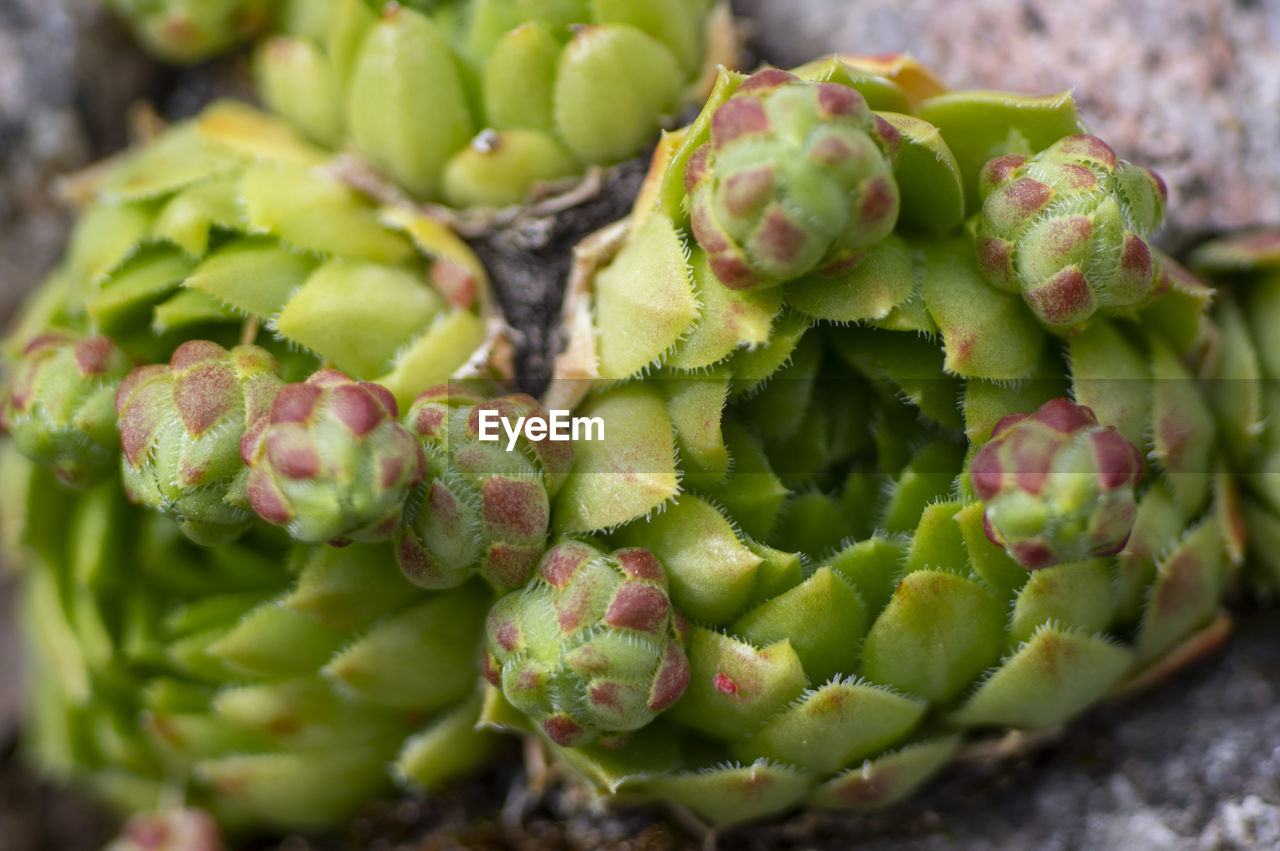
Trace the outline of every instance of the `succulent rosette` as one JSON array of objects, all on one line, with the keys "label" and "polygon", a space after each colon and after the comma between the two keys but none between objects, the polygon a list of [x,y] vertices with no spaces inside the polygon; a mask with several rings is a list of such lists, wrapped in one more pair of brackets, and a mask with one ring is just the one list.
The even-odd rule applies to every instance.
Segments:
[{"label": "succulent rosette", "polygon": [[855,264],[858,249],[870,246],[892,231],[898,212],[898,187],[892,176],[894,156],[902,138],[889,122],[873,114],[862,95],[850,86],[804,81],[785,71],[766,69],[750,76],[711,117],[710,140],[691,154],[685,172],[693,232],[718,280],[737,290],[777,285],[816,268]]},{"label": "succulent rosette", "polygon": [[[414,583],[427,588],[452,587],[478,574],[498,589],[520,587],[529,580],[548,545],[551,500],[574,462],[570,442],[555,440],[547,413],[529,396],[514,394],[489,400],[462,387],[444,385],[424,391],[406,415],[406,423],[425,449],[426,476],[407,502],[405,521],[396,532],[396,554],[403,571]],[[540,422],[543,438],[531,440],[525,425]]]},{"label": "succulent rosette", "polygon": [[499,207],[523,203],[537,187],[580,176],[590,166],[611,164],[635,155],[654,140],[660,124],[704,95],[717,63],[734,64],[736,48],[727,5],[709,0],[530,2],[526,0],[452,0],[438,3],[391,3],[356,0],[294,0],[282,10],[282,34],[264,41],[257,56],[258,87],[264,101],[308,136],[329,146],[347,145],[417,200],[444,201],[455,207]]},{"label": "succulent rosette", "polygon": [[172,515],[183,530],[198,544],[224,543],[244,531],[253,518],[243,493],[248,472],[241,459],[241,442],[263,426],[282,383],[277,362],[269,352],[257,346],[239,346],[229,351],[210,341],[194,340],[178,346],[168,364],[147,365],[132,372],[119,388],[116,401],[123,452],[123,483],[131,499]]},{"label": "succulent rosette", "polygon": [[1202,245],[1192,256],[1196,268],[1211,276],[1222,288],[1213,310],[1219,331],[1213,342],[1207,385],[1220,428],[1226,436],[1232,468],[1240,484],[1242,508],[1249,541],[1248,579],[1259,595],[1272,600],[1280,597],[1280,419],[1280,349],[1274,335],[1280,316],[1280,229],[1270,228],[1225,236]]},{"label": "succulent rosette", "polygon": [[1142,306],[1158,292],[1162,279],[1146,239],[1162,220],[1168,192],[1161,178],[1151,171],[1118,159],[1114,151],[1098,137],[1078,133],[1060,140],[1031,157],[1014,153],[993,159],[984,166],[978,182],[982,208],[974,229],[980,265],[989,282],[1003,289],[1021,293],[1036,316],[1048,326],[1065,330],[1082,325],[1098,310],[1111,313]]},{"label": "succulent rosette", "polygon": [[107,6],[127,21],[142,44],[154,56],[168,62],[186,64],[202,61],[250,39],[268,28],[277,9],[281,5],[280,0],[107,0]]},{"label": "succulent rosette", "polygon": [[357,382],[335,370],[319,370],[304,382],[287,385],[278,391],[264,425],[243,442],[243,458],[249,469],[245,487],[247,501],[264,521],[287,528],[293,538],[306,542],[348,543],[354,541],[376,542],[389,539],[398,526],[407,494],[425,475],[425,456],[413,436],[399,422],[396,401],[387,388],[372,382]]},{"label": "succulent rosette", "polygon": [[26,344],[6,388],[0,424],[23,454],[54,469],[59,480],[68,487],[84,487],[104,478],[114,468],[120,442],[112,406],[116,389],[129,370],[130,360],[110,339],[100,335],[81,337],[65,331],[52,331],[39,335]]},{"label": "succulent rosette", "polygon": [[1051,400],[1032,413],[1007,415],[994,426],[990,440],[976,451],[969,468],[974,493],[985,504],[984,521],[987,538],[1007,551],[1022,567],[1033,569],[1100,556],[1112,556],[1124,550],[1138,513],[1134,490],[1143,475],[1144,463],[1140,450],[1113,427],[1102,427],[1091,410],[1060,398]]},{"label": "succulent rosette", "polygon": [[563,746],[581,745],[603,738],[617,745],[627,732],[641,728],[680,697],[689,681],[689,664],[683,649],[684,624],[669,602],[665,571],[650,551],[632,547],[607,553],[583,541],[566,541],[547,549],[534,581],[518,592],[506,595],[494,605],[487,618],[486,676],[518,709],[526,713],[553,742]]},{"label": "succulent rosette", "polygon": [[[220,103],[67,184],[84,207],[63,262],[26,305],[3,349],[14,374],[6,417],[13,437],[0,447],[0,512],[9,560],[23,569],[22,619],[33,671],[28,710],[29,750],[46,775],[85,786],[128,812],[152,812],[183,799],[233,830],[317,830],[349,816],[372,798],[401,787],[432,788],[490,758],[494,736],[475,731],[483,621],[493,592],[478,580],[433,593],[406,580],[390,542],[411,489],[423,475],[422,448],[397,414],[426,388],[453,378],[504,376],[503,328],[478,261],[458,238],[414,209],[378,204],[336,178],[329,153],[303,141],[284,124],[242,104]],[[139,823],[146,841],[199,824],[177,813]],[[70,428],[78,456],[59,450]],[[40,432],[58,437],[53,443],[25,439]]]},{"label": "succulent rosette", "polygon": [[[689,683],[680,699],[624,739],[565,746],[543,727],[545,711],[519,702],[506,678],[487,696],[486,723],[538,731],[552,752],[598,789],[675,803],[713,822],[739,822],[798,807],[868,810],[899,801],[985,735],[1056,728],[1117,690],[1138,688],[1221,640],[1228,626],[1219,605],[1245,547],[1234,481],[1221,467],[1227,453],[1201,381],[1219,331],[1207,310],[1212,290],[1151,249],[1161,278],[1144,305],[1116,315],[1098,311],[1063,336],[1018,294],[988,282],[970,232],[982,213],[981,176],[992,157],[1060,150],[1085,132],[1069,95],[1030,98],[995,92],[949,92],[907,57],[834,58],[795,69],[780,87],[848,87],[902,137],[890,172],[900,201],[896,224],[842,264],[818,265],[772,287],[744,290],[721,278],[696,221],[688,174],[718,164],[695,153],[714,139],[718,110],[733,107],[751,79],[726,71],[694,124],[664,139],[630,220],[596,234],[583,248],[564,313],[572,334],[548,402],[603,421],[605,439],[576,442],[574,468],[551,503],[555,532],[598,537],[606,547],[647,549],[664,566],[672,605],[688,622]],[[528,641],[544,659],[573,642],[549,627]],[[1105,244],[1118,254],[1126,236],[1117,229]],[[509,628],[490,624],[490,647]]]}]

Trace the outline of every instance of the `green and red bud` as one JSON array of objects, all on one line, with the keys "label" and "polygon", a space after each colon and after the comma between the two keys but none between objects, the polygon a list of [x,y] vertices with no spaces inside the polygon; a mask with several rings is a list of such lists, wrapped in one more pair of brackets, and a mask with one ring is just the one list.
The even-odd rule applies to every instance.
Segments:
[{"label": "green and red bud", "polygon": [[442,386],[425,391],[414,403],[405,421],[425,449],[427,476],[410,499],[396,539],[397,558],[407,577],[426,588],[444,588],[459,584],[477,572],[495,586],[507,589],[525,584],[546,548],[550,516],[550,500],[573,465],[572,443],[550,439],[531,440],[525,428],[508,440],[486,441],[486,427],[497,421],[516,423],[547,419],[546,413],[530,396],[510,395],[488,400],[464,390]]},{"label": "green and red bud", "polygon": [[254,517],[242,497],[247,471],[240,453],[242,441],[251,440],[264,428],[276,394],[283,385],[277,360],[263,348],[246,345],[227,350],[211,341],[194,340],[177,347],[168,364],[147,365],[133,371],[120,386],[116,399],[123,453],[123,479],[130,499],[172,516],[191,540],[204,545],[223,543],[239,535]]},{"label": "green and red bud", "polygon": [[547,551],[531,584],[497,601],[487,620],[488,643],[483,665],[486,678],[502,691],[513,705],[528,715],[553,742],[569,748],[599,739],[617,737],[645,726],[683,694],[691,674],[684,648],[684,618],[670,606],[665,569],[650,551],[634,547],[607,554],[584,542],[567,541]]},{"label": "green and red bud", "polygon": [[68,332],[52,331],[36,338],[27,345],[9,383],[3,407],[3,425],[20,451],[32,460],[52,467],[60,481],[68,487],[82,488],[101,480],[114,466],[119,443],[114,406],[115,391],[130,369],[129,358],[106,336],[79,337]]},{"label": "green and red bud", "polygon": [[398,409],[392,393],[377,383],[355,381],[339,371],[321,370],[304,382],[285,385],[276,396],[265,428],[247,436],[240,447],[243,459],[250,467],[246,490],[247,501],[266,522],[285,527],[296,540],[340,544],[352,541],[374,542],[389,539],[398,527],[407,494],[425,475],[425,457],[417,441],[398,421]]},{"label": "green and red bud", "polygon": [[899,132],[872,112],[860,93],[844,85],[803,81],[788,72],[768,68],[749,77],[711,117],[711,140],[693,152],[685,169],[685,185],[690,198],[693,234],[706,253],[718,280],[735,290],[775,286],[814,270],[834,270],[857,263],[859,251],[882,239],[895,227],[899,209],[899,195],[892,164],[901,141]]},{"label": "green and red bud", "polygon": [[1145,468],[1141,452],[1112,427],[1100,425],[1092,410],[1061,398],[1050,400],[1033,413],[1007,415],[994,426],[991,440],[974,454],[969,474],[976,494],[985,503],[984,528],[988,539],[1005,549],[1022,567],[1033,570],[1092,557],[1115,555],[1125,547],[1137,516],[1136,486]]},{"label": "green and red bud", "polygon": [[260,32],[268,26],[278,0],[109,0],[115,11],[126,19],[149,52],[165,61],[182,64],[195,63],[209,58]]},{"label": "green and red bud", "polygon": [[139,813],[128,821],[117,838],[107,845],[104,851],[220,851],[223,847],[221,832],[215,819],[205,810],[189,807],[181,809],[171,809],[157,812]]},{"label": "green and red bud", "polygon": [[980,266],[990,283],[1002,289],[1020,293],[1041,322],[1052,329],[1069,329],[1084,324],[1093,314],[1139,307],[1159,293],[1162,280],[1146,239],[1160,224],[1167,195],[1163,181],[1151,171],[1118,159],[1112,149],[1095,136],[1079,135],[1063,138],[1034,157],[1007,154],[985,164],[978,183],[983,206],[977,220],[976,245]]}]

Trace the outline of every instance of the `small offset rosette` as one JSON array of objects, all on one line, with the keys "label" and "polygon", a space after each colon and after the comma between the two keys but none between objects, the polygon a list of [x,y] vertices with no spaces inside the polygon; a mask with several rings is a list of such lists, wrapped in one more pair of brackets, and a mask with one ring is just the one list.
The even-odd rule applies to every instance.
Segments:
[{"label": "small offset rosette", "polygon": [[266,350],[249,344],[228,350],[211,341],[195,340],[180,345],[167,364],[146,365],[132,372],[122,384],[115,399],[123,448],[123,480],[130,499],[172,516],[191,540],[203,545],[223,544],[241,534],[254,518],[244,498],[246,470],[240,454],[241,442],[263,429],[276,394],[283,385],[277,360]]},{"label": "small offset rosette", "polygon": [[343,544],[353,541],[374,542],[389,539],[398,526],[407,494],[425,475],[425,458],[417,441],[398,421],[398,408],[392,394],[378,383],[356,381],[335,370],[320,370],[304,382],[285,385],[276,396],[266,427],[242,443],[242,455],[250,469],[247,485],[247,500],[265,521],[286,528],[291,536],[303,542]]},{"label": "small offset rosette", "polygon": [[[528,580],[546,549],[550,519],[550,500],[573,465],[572,443],[551,438],[548,414],[528,395],[509,395],[490,400],[457,387],[441,386],[422,393],[404,419],[425,450],[427,475],[410,497],[396,540],[397,558],[408,579],[430,589],[452,587],[478,573],[499,589],[518,587]],[[543,439],[530,439],[528,425],[541,420]]]},{"label": "small offset rosette", "polygon": [[970,474],[974,490],[985,505],[984,526],[988,539],[1004,548],[1022,567],[1033,570],[1092,557],[1115,555],[1126,546],[1137,515],[1135,488],[1145,470],[1141,451],[1113,428],[1100,425],[1092,410],[1060,398],[1049,401],[1033,413],[1008,415],[995,426],[991,440],[974,454]]},{"label": "small offset rosette", "polygon": [[804,81],[786,71],[767,69],[750,76],[711,117],[711,140],[693,152],[685,169],[685,186],[690,197],[692,229],[718,279],[732,289],[752,289],[775,286],[814,270],[834,270],[857,263],[859,251],[879,241],[893,229],[899,213],[899,191],[893,175],[893,161],[902,139],[898,131],[873,113],[860,93],[845,85]]},{"label": "small offset rosette", "polygon": [[61,483],[69,487],[84,488],[104,478],[113,468],[119,445],[114,404],[117,387],[129,371],[129,358],[106,336],[79,337],[68,332],[53,331],[33,339],[25,348],[11,378],[4,401],[2,425],[22,453],[38,463],[52,467]]},{"label": "small offset rosette", "polygon": [[1066,136],[1033,157],[1010,155],[996,158],[984,165],[978,184],[983,206],[975,224],[978,262],[990,283],[1004,290],[1021,293],[1032,311],[1049,328],[1064,330],[1079,327],[1097,312],[1107,313],[1140,307],[1160,292],[1161,280],[1147,238],[1161,223],[1167,196],[1165,184],[1154,172],[1118,159],[1107,143],[1091,135]]},{"label": "small offset rosette", "polygon": [[554,743],[570,748],[599,739],[618,741],[622,735],[645,726],[683,694],[691,675],[684,649],[685,623],[669,602],[666,573],[657,558],[647,549],[633,548],[606,553],[584,542],[566,541],[547,551],[532,582],[525,589],[505,596],[495,604],[487,620],[488,644],[484,662],[485,676]]}]

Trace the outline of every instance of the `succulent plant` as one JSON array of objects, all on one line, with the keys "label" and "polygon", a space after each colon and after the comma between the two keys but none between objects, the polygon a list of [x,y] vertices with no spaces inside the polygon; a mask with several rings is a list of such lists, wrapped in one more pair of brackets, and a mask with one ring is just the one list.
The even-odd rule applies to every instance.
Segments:
[{"label": "succulent plant", "polygon": [[112,406],[117,387],[128,371],[129,359],[110,339],[100,335],[81,337],[65,331],[48,331],[27,342],[9,380],[0,417],[0,424],[23,454],[53,468],[61,482],[70,487],[84,487],[104,478],[114,468],[120,442]]},{"label": "succulent plant", "polygon": [[239,344],[257,344],[275,356],[285,381],[302,380],[323,364],[386,387],[403,407],[422,391],[459,373],[493,374],[500,327],[481,266],[463,242],[441,225],[411,209],[377,204],[349,187],[333,174],[331,153],[301,140],[283,123],[245,105],[226,100],[162,132],[158,138],[74,183],[74,191],[89,202],[74,232],[66,257],[25,311],[6,346],[10,357],[48,330],[105,336],[141,364],[163,363],[183,342],[202,338],[229,349]]},{"label": "succulent plant", "polygon": [[[543,704],[522,701],[506,675],[487,695],[485,723],[540,731],[553,753],[599,789],[674,802],[714,822],[738,822],[801,806],[866,810],[901,800],[985,731],[1037,730],[1061,725],[1115,690],[1139,687],[1221,639],[1227,626],[1218,606],[1244,547],[1234,485],[1200,376],[1219,330],[1207,312],[1211,290],[1151,249],[1160,278],[1144,304],[1117,315],[1097,311],[1066,329],[986,278],[970,231],[986,216],[980,190],[992,158],[1021,153],[1037,164],[1070,152],[1084,132],[1070,96],[1027,98],[995,92],[948,92],[908,58],[828,59],[793,71],[795,78],[850,88],[902,136],[892,173],[901,204],[895,228],[856,250],[856,261],[803,271],[773,287],[745,290],[720,276],[686,186],[697,192],[720,162],[697,155],[716,134],[718,110],[734,110],[751,78],[724,71],[703,114],[663,142],[629,221],[599,233],[583,252],[565,311],[572,335],[548,401],[603,420],[606,439],[575,443],[575,467],[552,501],[552,527],[558,534],[597,536],[609,548],[646,548],[666,568],[671,604],[688,620],[689,683],[679,701],[624,739],[565,745],[547,732]],[[573,641],[550,628],[526,628],[539,660],[573,652]],[[490,648],[515,631],[501,616],[490,621]],[[803,85],[771,73],[780,90]]]},{"label": "succulent plant", "polygon": [[1112,427],[1100,426],[1092,410],[1059,398],[1050,400],[1034,412],[1007,415],[994,425],[990,439],[977,450],[970,463],[970,477],[975,494],[984,505],[984,531],[990,540],[1007,551],[1023,568],[1034,569],[1122,552],[1138,515],[1134,490],[1145,468],[1141,451]]},{"label": "succulent plant", "polygon": [[1157,293],[1161,278],[1146,239],[1162,220],[1168,190],[1155,172],[1119,160],[1109,145],[1094,136],[1080,134],[1063,138],[1031,157],[1012,153],[987,162],[978,180],[982,209],[976,223],[976,242],[981,269],[993,285],[1011,291],[1020,291],[1039,320],[1057,329],[1081,325],[1098,310],[1112,312],[1140,307]]},{"label": "succulent plant", "polygon": [[106,0],[109,6],[129,23],[138,38],[150,53],[165,61],[181,64],[198,62],[209,58],[254,36],[268,28],[279,4],[279,0]]},{"label": "succulent plant", "polygon": [[[519,587],[527,583],[548,545],[550,502],[573,463],[571,443],[554,440],[548,415],[530,396],[510,395],[490,400],[460,387],[444,385],[423,392],[406,415],[406,423],[425,449],[427,474],[408,502],[405,521],[396,532],[395,546],[398,560],[408,579],[425,588],[449,588],[478,573],[498,589]],[[520,425],[533,419],[545,423],[542,439],[532,440]],[[517,433],[503,433],[498,424],[504,422]]]},{"label": "succulent plant", "polygon": [[144,366],[131,373],[118,390],[116,405],[123,448],[123,483],[131,499],[172,515],[192,540],[202,544],[221,543],[238,536],[253,519],[244,494],[248,471],[241,460],[240,443],[263,427],[282,383],[276,358],[258,346],[240,346],[229,351],[210,341],[194,340],[179,345],[168,363]]},{"label": "succulent plant", "polygon": [[413,436],[399,422],[395,399],[385,387],[372,382],[357,382],[335,370],[320,370],[303,382],[286,385],[275,396],[266,424],[243,443],[243,458],[249,469],[245,496],[259,516],[271,524],[286,527],[292,537],[300,541],[344,544],[353,541],[375,542],[389,539],[398,527],[407,493],[425,476],[425,456]]},{"label": "succulent plant", "polygon": [[492,607],[487,620],[486,677],[554,742],[568,747],[608,738],[616,747],[627,733],[646,725],[681,696],[689,680],[689,664],[683,649],[684,623],[671,608],[664,569],[651,552],[636,547],[606,553],[582,541],[565,541],[546,550],[534,581],[518,592],[504,596]]},{"label": "succulent plant", "polygon": [[524,202],[534,188],[582,174],[589,166],[611,164],[634,155],[653,140],[661,121],[706,92],[699,83],[718,62],[733,63],[733,38],[727,6],[707,0],[667,0],[645,3],[605,0],[561,3],[485,0],[401,4],[355,0],[294,0],[282,11],[284,33],[262,43],[257,59],[259,90],[265,102],[313,139],[334,147],[345,142],[418,200],[443,200],[456,207],[500,207]]},{"label": "succulent plant", "polygon": [[1280,352],[1275,339],[1276,322],[1280,322],[1280,231],[1274,228],[1229,235],[1202,245],[1191,257],[1196,268],[1208,274],[1223,287],[1213,309],[1219,332],[1213,342],[1206,385],[1240,485],[1240,497],[1249,544],[1248,577],[1257,594],[1272,600],[1280,598],[1280,380]]},{"label": "succulent plant", "polygon": [[898,187],[892,176],[894,154],[901,137],[889,122],[874,115],[858,90],[835,83],[804,81],[784,71],[765,69],[750,76],[712,115],[709,140],[691,154],[684,173],[690,203],[692,231],[718,280],[734,290],[773,286],[821,267],[828,270],[856,263],[857,250],[874,244],[892,231],[898,212]]},{"label": "succulent plant", "polygon": [[[23,627],[33,656],[28,732],[30,750],[46,774],[81,783],[129,812],[151,812],[121,842],[157,842],[204,836],[198,814],[164,809],[176,799],[206,810],[229,829],[313,830],[334,823],[398,784],[429,788],[488,759],[494,736],[474,731],[484,618],[493,594],[479,579],[437,593],[407,581],[389,541],[411,488],[423,476],[422,448],[396,414],[424,389],[454,378],[499,379],[505,372],[501,328],[480,264],[457,236],[409,207],[379,206],[335,177],[328,152],[301,141],[287,126],[246,106],[223,102],[69,184],[87,203],[62,264],[27,304],[3,350],[16,365],[7,418],[13,438],[0,446],[0,515],[9,559],[23,568]],[[314,541],[384,539],[340,548],[294,540],[289,534]]]}]

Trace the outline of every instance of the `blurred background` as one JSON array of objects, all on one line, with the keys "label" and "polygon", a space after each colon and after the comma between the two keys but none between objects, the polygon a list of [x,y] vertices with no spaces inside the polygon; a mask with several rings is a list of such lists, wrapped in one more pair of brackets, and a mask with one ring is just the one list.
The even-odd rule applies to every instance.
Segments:
[{"label": "blurred background", "polygon": [[[831,51],[874,53],[907,51],[931,66],[954,88],[998,87],[1042,95],[1073,88],[1085,120],[1123,156],[1159,171],[1171,187],[1171,218],[1157,240],[1177,254],[1210,233],[1280,222],[1280,0],[735,0],[755,59],[786,67]],[[1219,849],[1280,847],[1280,615],[1240,609],[1240,626],[1225,652],[1144,697],[1093,714],[1059,740],[1008,759],[955,771],[923,797],[875,818],[815,817],[722,838],[720,847],[848,847],[856,836],[859,848]],[[47,273],[62,251],[72,215],[58,199],[57,180],[126,145],[131,111],[148,102],[168,117],[190,114],[216,94],[248,92],[244,58],[232,57],[192,69],[166,69],[145,58],[122,29],[91,0],[0,0],[0,319],[7,321],[21,297]],[[675,848],[694,841],[681,827],[652,823],[651,816],[559,818],[553,804],[517,836],[496,828],[500,778],[488,778],[439,803],[378,810],[345,835],[327,840],[288,840],[282,848],[596,847],[635,839],[632,847]],[[97,848],[111,822],[68,793],[44,787],[23,770],[16,753],[19,655],[7,629],[11,616],[0,608],[0,851]]]}]

